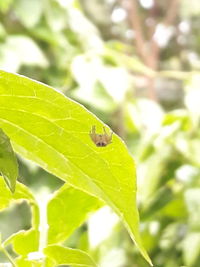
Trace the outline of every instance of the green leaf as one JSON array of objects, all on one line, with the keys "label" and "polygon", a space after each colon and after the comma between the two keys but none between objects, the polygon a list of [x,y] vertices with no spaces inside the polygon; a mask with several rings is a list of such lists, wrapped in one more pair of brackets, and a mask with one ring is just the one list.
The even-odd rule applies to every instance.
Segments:
[{"label": "green leaf", "polygon": [[151,261],[143,247],[139,233],[139,219],[136,202],[136,178],[134,161],[128,152],[126,146],[118,136],[114,134],[113,139],[111,144],[105,147],[96,147],[91,140],[89,135],[92,125],[96,125],[97,132],[102,132],[103,123],[79,104],[67,98],[63,95],[49,87],[37,82],[21,76],[1,71],[0,76],[0,125],[10,137],[14,145],[15,150],[23,156],[36,162],[43,168],[64,180],[74,187],[99,198],[111,206],[122,219],[130,234],[135,243],[146,260],[151,264]]},{"label": "green leaf", "polygon": [[20,232],[14,234],[10,237],[4,242],[4,246],[6,246],[11,243],[13,244],[13,248],[16,253],[20,255],[25,256],[32,252],[38,251],[39,247],[39,231],[34,229],[30,229],[32,230],[24,231],[25,230],[19,231]]},{"label": "green leaf", "polygon": [[16,157],[11,145],[10,141],[7,135],[0,129],[0,172],[4,178],[7,184],[11,191],[12,192],[16,191],[15,190],[16,181],[18,174],[18,166]]},{"label": "green leaf", "polygon": [[0,177],[0,211],[6,208],[14,201],[20,200],[24,199],[29,201],[32,202],[34,201],[34,198],[28,188],[22,184],[18,182],[17,181],[15,193],[13,194],[9,191],[2,177]]},{"label": "green leaf", "polygon": [[41,262],[34,260],[29,260],[23,257],[20,257],[16,259],[15,262],[17,265],[17,267],[40,267],[42,266],[42,262]]},{"label": "green leaf", "polygon": [[46,266],[49,267],[51,267],[63,264],[67,264],[75,266],[92,267],[98,266],[95,263],[89,256],[86,252],[77,249],[73,249],[60,246],[56,245],[51,245],[47,247],[44,250],[45,255],[48,257]]},{"label": "green leaf", "polygon": [[142,211],[141,217],[143,220],[150,217],[155,215],[156,211],[157,212],[168,204],[174,197],[173,193],[171,189],[172,188],[165,186],[167,187],[163,187],[154,194],[154,196],[149,198],[149,201],[145,207]]},{"label": "green leaf", "polygon": [[32,222],[33,226],[37,228],[38,227],[39,215],[38,216],[39,213],[37,204],[32,194],[27,187],[22,184],[18,182],[17,181],[15,193],[12,194],[6,185],[6,184],[3,178],[1,176],[0,178],[0,211],[6,208],[11,204],[14,202],[24,200],[28,201],[31,205],[32,209]]},{"label": "green leaf", "polygon": [[49,229],[48,230],[48,244],[61,242],[67,239],[71,233],[85,221],[89,213],[99,208],[101,204],[99,200],[79,190],[69,187],[67,184],[62,187],[58,191],[53,197],[48,204],[47,212]]}]

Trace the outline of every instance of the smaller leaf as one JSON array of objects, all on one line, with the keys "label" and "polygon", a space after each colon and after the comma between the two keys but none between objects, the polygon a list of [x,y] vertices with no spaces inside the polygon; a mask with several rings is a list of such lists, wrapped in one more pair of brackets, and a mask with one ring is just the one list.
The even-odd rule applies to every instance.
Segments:
[{"label": "smaller leaf", "polygon": [[17,181],[16,189],[14,194],[11,194],[11,193],[5,183],[5,182],[1,176],[0,179],[0,211],[8,207],[12,202],[21,200],[25,200],[36,203],[33,196],[26,186],[18,182]]},{"label": "smaller leaf", "polygon": [[[97,209],[102,206],[101,202],[97,199],[79,190],[69,187],[67,184],[62,187],[57,192],[48,204],[48,210],[47,208],[49,229],[48,234],[48,244],[56,243],[61,242],[67,239],[74,230],[78,227],[86,220],[89,213]],[[71,207],[76,207],[75,209]]]},{"label": "smaller leaf", "polygon": [[165,186],[167,187],[163,187],[154,194],[154,195],[145,206],[143,210],[142,209],[141,218],[144,220],[152,216],[154,216],[155,213],[159,211],[169,203],[171,202],[174,197],[172,190],[169,187]]},{"label": "smaller leaf", "polygon": [[14,193],[15,189],[16,181],[18,174],[18,166],[16,157],[11,145],[10,140],[6,134],[4,133],[2,129],[0,129],[0,171],[3,177],[6,182],[12,193]]},{"label": "smaller leaf", "polygon": [[42,262],[41,262],[34,260],[29,260],[23,257],[20,257],[16,259],[15,262],[17,265],[17,267],[34,267],[32,266],[36,267],[40,267],[42,266]]},{"label": "smaller leaf", "polygon": [[11,243],[13,246],[14,251],[18,254],[24,256],[28,255],[31,252],[38,251],[39,245],[39,231],[34,229],[30,229],[32,230],[24,231],[25,230],[19,231],[20,232],[14,234],[5,241],[7,242],[4,242],[4,246],[6,246]]},{"label": "smaller leaf", "polygon": [[63,264],[71,265],[75,266],[90,267],[97,267],[97,265],[95,263],[86,252],[77,249],[73,249],[60,246],[56,245],[50,245],[44,249],[44,254],[48,257],[46,266],[49,267],[51,267]]},{"label": "smaller leaf", "polygon": [[18,182],[17,183],[15,192],[12,194],[9,189],[6,185],[6,183],[2,177],[0,175],[0,211],[1,211],[7,208],[14,202],[18,202],[24,200],[28,201],[31,205],[32,213],[32,223],[33,227],[37,228],[39,223],[39,210],[37,203],[32,194],[26,186]]}]

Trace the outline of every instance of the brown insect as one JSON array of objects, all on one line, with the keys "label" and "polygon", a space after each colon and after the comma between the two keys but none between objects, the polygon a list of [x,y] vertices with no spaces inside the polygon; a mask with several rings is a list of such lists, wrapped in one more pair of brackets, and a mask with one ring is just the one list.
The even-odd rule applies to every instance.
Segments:
[{"label": "brown insect", "polygon": [[108,134],[105,129],[105,127],[103,127],[103,129],[104,133],[102,134],[97,134],[96,131],[96,127],[94,126],[92,126],[92,128],[90,132],[90,136],[92,140],[96,145],[98,147],[104,147],[111,143],[112,143],[112,136],[113,132],[110,133],[112,134]]}]

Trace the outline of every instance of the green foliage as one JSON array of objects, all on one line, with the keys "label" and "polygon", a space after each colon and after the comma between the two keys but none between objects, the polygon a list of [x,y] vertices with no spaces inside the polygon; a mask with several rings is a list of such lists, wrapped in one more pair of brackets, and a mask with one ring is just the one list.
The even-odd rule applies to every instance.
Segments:
[{"label": "green foliage", "polygon": [[95,267],[97,266],[91,258],[85,252],[75,249],[66,248],[56,245],[49,245],[51,246],[47,246],[44,250],[45,255],[47,256],[47,261],[46,265],[47,267],[51,267],[63,264],[66,264],[76,266],[91,267]]},{"label": "green foliage", "polygon": [[[42,167],[66,181],[72,186],[95,196],[104,201],[114,209],[122,219],[135,243],[147,261],[151,262],[142,245],[138,231],[139,225],[139,219],[136,204],[136,180],[134,163],[125,146],[119,137],[114,135],[112,144],[104,149],[95,146],[88,135],[92,125],[96,125],[97,129],[101,129],[103,125],[97,118],[81,106],[48,87],[44,85],[23,77],[1,71],[0,76],[0,103],[1,107],[0,112],[0,124],[11,139],[17,152],[23,156],[36,162]],[[87,209],[81,212],[88,213]],[[87,206],[87,202],[82,204]],[[90,209],[94,209],[91,205]],[[51,217],[48,218],[52,221]]]},{"label": "green foliage", "polygon": [[26,231],[21,231],[17,233],[16,233],[11,236],[1,244],[0,249],[0,250],[5,251],[5,247],[9,245],[10,244],[12,244],[15,251],[17,253],[24,256],[28,254],[30,252],[34,251],[38,249],[39,239],[38,224],[39,226],[39,218],[38,207],[34,197],[27,187],[17,182],[15,192],[12,194],[6,185],[6,184],[2,177],[0,177],[0,210],[4,210],[4,209],[9,207],[11,204],[19,202],[25,200],[29,203],[32,208],[32,223],[34,228],[32,230]]},{"label": "green foliage", "polygon": [[[200,110],[199,100],[200,66],[199,60],[200,48],[199,28],[200,18],[199,13],[200,7],[199,0],[187,1],[153,1],[152,7],[143,6],[149,1],[126,0],[128,4],[123,6],[123,1],[75,0],[66,1],[58,0],[1,0],[0,5],[0,69],[19,73],[52,86],[72,98],[83,104],[123,138],[137,163],[137,202],[140,214],[140,230],[143,243],[156,267],[198,267],[200,260],[199,224],[200,152],[200,136],[199,132]],[[15,89],[19,90],[20,78],[12,82],[12,91],[9,87],[10,79],[4,83],[4,97],[0,96],[0,114],[11,122],[0,121],[0,125],[9,137],[14,148],[22,157],[18,157],[20,182],[29,186],[30,190],[20,183],[16,184],[16,191],[12,194],[1,177],[0,182],[0,228],[2,232],[2,240],[0,262],[8,261],[9,254],[15,265],[24,267],[41,266],[45,263],[42,248],[54,243],[83,250],[93,257],[98,265],[102,267],[136,266],[147,267],[148,263],[141,257],[121,224],[108,213],[102,212],[108,207],[98,210],[102,203],[102,199],[116,211],[116,204],[125,204],[127,191],[115,191],[115,202],[108,198],[119,185],[118,180],[109,174],[114,170],[127,187],[126,176],[120,175],[133,160],[126,161],[121,150],[115,152],[118,146],[123,147],[118,137],[114,134],[113,143],[104,149],[98,148],[91,142],[88,134],[93,123],[97,126],[97,132],[102,132],[102,123],[90,114],[88,122],[88,113],[74,103],[70,101],[70,112],[64,112],[62,99],[68,100],[48,88],[42,99],[32,97],[41,85],[34,90],[30,89],[34,83],[26,81],[29,88],[24,89],[25,98],[10,95]],[[143,58],[135,43],[139,39],[131,22],[138,17],[143,36],[141,45],[147,53]],[[130,16],[126,9],[134,1],[138,5],[137,16]],[[71,116],[77,113],[76,119],[68,124],[61,119]],[[149,68],[149,64],[158,58],[158,70]],[[18,117],[21,130],[10,125]],[[152,88],[156,94],[154,101],[148,99]],[[56,261],[51,254],[47,263],[53,265]],[[67,127],[68,135],[62,133],[61,127]],[[57,144],[56,151],[46,144]],[[95,158],[93,152],[85,158],[82,156],[95,149]],[[153,40],[164,41],[157,47]],[[22,206],[30,207],[31,214],[29,210],[23,211]],[[111,166],[100,160],[105,157]],[[89,178],[79,167],[90,173]],[[3,168],[13,171],[7,165],[3,164]],[[123,168],[118,165],[120,158],[123,163]],[[60,137],[55,138],[60,128]],[[133,167],[131,177],[135,176]],[[132,215],[131,221],[137,223]],[[97,168],[91,168],[95,162]],[[30,214],[33,218],[30,226]],[[76,143],[76,150],[72,149]],[[106,195],[102,193],[106,188]],[[39,224],[41,230],[38,235]],[[57,179],[53,174],[62,179]],[[28,204],[21,203],[25,200]],[[32,162],[24,159],[29,158]]]},{"label": "green foliage", "polygon": [[21,231],[13,235],[8,239],[4,242],[4,246],[6,246],[10,244],[11,243],[15,252],[23,257],[27,256],[29,253],[33,252],[38,251],[39,247],[39,231],[35,229],[32,229],[28,231]]},{"label": "green foliage", "polygon": [[20,183],[17,183],[15,192],[13,194],[9,191],[1,176],[0,181],[0,191],[1,189],[0,198],[0,210],[2,210],[6,208],[10,205],[15,201],[27,200],[28,201],[34,205],[36,205],[35,199],[34,198],[30,191],[29,191],[27,187]]},{"label": "green foliage", "polygon": [[[65,241],[75,229],[81,225],[87,218],[87,217],[91,212],[96,210],[102,205],[99,200],[79,190],[70,187],[66,184],[58,190],[48,204],[47,211],[49,229],[48,232],[48,244],[59,243]],[[71,207],[77,207],[75,209]]]},{"label": "green foliage", "polygon": [[[18,174],[18,167],[17,160],[11,145],[9,139],[4,132],[0,128],[0,172],[4,178],[11,191],[14,192],[15,190],[16,181]],[[0,204],[1,206],[1,202]]]},{"label": "green foliage", "polygon": [[42,263],[34,260],[29,260],[25,258],[21,257],[18,257],[15,262],[16,265],[17,263],[17,266],[22,267],[33,267],[31,266],[38,267],[42,267]]}]

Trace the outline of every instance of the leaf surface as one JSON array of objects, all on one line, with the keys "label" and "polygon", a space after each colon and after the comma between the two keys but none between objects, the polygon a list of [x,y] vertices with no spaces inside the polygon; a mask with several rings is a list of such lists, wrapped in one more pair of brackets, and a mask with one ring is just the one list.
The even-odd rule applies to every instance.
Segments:
[{"label": "leaf surface", "polygon": [[15,190],[15,187],[18,174],[18,165],[16,157],[11,145],[10,141],[8,137],[3,131],[4,130],[0,129],[0,172],[2,175],[11,191],[12,192],[16,191]]},{"label": "leaf surface", "polygon": [[[151,264],[151,261],[146,252],[142,244],[139,233],[139,218],[136,203],[136,178],[134,161],[128,152],[124,143],[117,135],[113,134],[112,144],[105,147],[96,147],[90,138],[89,133],[92,126],[95,125],[98,133],[102,132],[103,123],[81,105],[69,99],[60,93],[50,87],[27,78],[17,75],[1,71],[0,74],[0,125],[12,140],[15,150],[23,156],[35,162],[48,171],[66,181],[72,186],[101,199],[111,206],[122,219],[135,243],[146,260]],[[108,127],[105,126],[108,132]]]},{"label": "leaf surface", "polygon": [[50,267],[57,266],[63,264],[67,264],[75,266],[90,267],[97,267],[97,265],[95,263],[86,252],[77,249],[73,249],[56,245],[50,245],[44,249],[44,252],[47,257],[48,257],[46,267]]},{"label": "leaf surface", "polygon": [[16,201],[18,201],[27,200],[27,201],[32,203],[33,205],[35,202],[35,200],[32,194],[27,187],[22,184],[18,182],[17,181],[15,193],[13,194],[11,193],[2,177],[0,175],[0,211],[1,211],[6,208],[10,206],[9,205]]},{"label": "leaf surface", "polygon": [[17,265],[17,267],[34,267],[32,266],[37,267],[42,267],[42,263],[41,261],[31,260],[26,259],[28,258],[22,257],[18,257],[15,261],[15,262]]},{"label": "leaf surface", "polygon": [[23,256],[27,256],[30,252],[33,252],[38,251],[39,247],[39,231],[34,229],[29,229],[31,230],[25,231],[23,230],[16,233],[11,236],[4,242],[4,246],[6,246],[11,243],[13,244],[13,248],[16,253]]},{"label": "leaf surface", "polygon": [[48,227],[48,243],[50,244],[62,242],[66,240],[74,230],[82,224],[87,218],[89,213],[97,209],[102,206],[102,205],[98,199],[91,196],[81,191],[68,186],[66,183],[65,185],[60,188],[48,203],[47,212],[49,229]]}]

